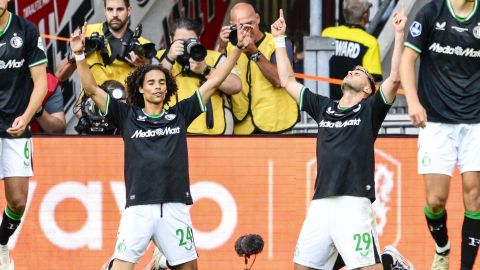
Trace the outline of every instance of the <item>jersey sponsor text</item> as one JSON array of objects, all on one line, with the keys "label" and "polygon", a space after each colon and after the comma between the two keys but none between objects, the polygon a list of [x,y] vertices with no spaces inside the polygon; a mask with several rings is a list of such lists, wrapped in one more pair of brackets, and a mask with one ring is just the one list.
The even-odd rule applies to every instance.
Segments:
[{"label": "jersey sponsor text", "polygon": [[465,49],[459,46],[454,47],[448,46],[450,45],[444,46],[440,45],[440,44],[436,42],[432,44],[431,44],[428,50],[438,53],[461,56],[476,58],[480,57],[480,50],[476,50],[472,48],[467,48]]},{"label": "jersey sponsor text", "polygon": [[8,69],[13,68],[17,69],[22,67],[24,63],[24,59],[23,59],[20,61],[14,60],[16,59],[12,59],[7,62],[0,60],[0,70],[3,69]]},{"label": "jersey sponsor text", "polygon": [[135,133],[130,137],[134,139],[139,138],[146,138],[160,136],[164,136],[178,134],[180,133],[180,127],[176,127],[172,128],[171,127],[167,127],[165,128],[160,128],[152,130],[143,131],[138,129],[135,132]]},{"label": "jersey sponsor text", "polygon": [[356,119],[347,120],[343,122],[339,121],[334,121],[334,122],[326,120],[322,120],[322,121],[318,123],[319,128],[344,128],[348,126],[359,126],[361,122],[361,119],[355,118]]}]

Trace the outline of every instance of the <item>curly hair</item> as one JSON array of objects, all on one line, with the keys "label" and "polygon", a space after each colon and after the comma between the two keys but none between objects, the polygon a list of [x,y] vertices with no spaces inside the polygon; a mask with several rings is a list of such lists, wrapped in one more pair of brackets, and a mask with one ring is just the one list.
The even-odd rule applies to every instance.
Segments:
[{"label": "curly hair", "polygon": [[131,73],[129,75],[126,80],[127,90],[127,104],[128,104],[142,108],[145,106],[145,103],[143,94],[139,92],[140,87],[142,87],[144,82],[145,76],[147,73],[153,70],[159,70],[165,74],[166,81],[167,93],[165,94],[164,105],[168,103],[171,97],[175,95],[177,91],[177,86],[175,81],[171,74],[167,69],[160,65],[155,65],[149,64],[137,68]]}]

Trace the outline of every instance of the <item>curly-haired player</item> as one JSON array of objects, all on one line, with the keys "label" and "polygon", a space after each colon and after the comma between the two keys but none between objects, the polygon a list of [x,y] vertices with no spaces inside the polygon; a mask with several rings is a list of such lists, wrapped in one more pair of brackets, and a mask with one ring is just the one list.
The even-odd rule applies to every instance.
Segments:
[{"label": "curly-haired player", "polygon": [[[132,269],[145,252],[150,240],[165,254],[170,264],[176,269],[197,269],[197,254],[192,232],[192,225],[187,205],[192,204],[189,182],[186,132],[189,125],[196,117],[206,110],[205,104],[216,89],[229,74],[246,44],[251,40],[251,26],[247,25],[239,26],[238,37],[239,43],[233,53],[228,56],[224,63],[210,75],[208,79],[191,97],[181,101],[167,110],[164,106],[177,89],[176,85],[169,72],[159,65],[147,65],[136,69],[127,79],[128,100],[126,104],[110,99],[107,93],[98,87],[84,58],[85,24],[82,33],[78,28],[71,37],[71,48],[75,55],[79,75],[86,92],[93,100],[103,115],[120,129],[125,145],[125,164],[126,207],[120,222],[114,256],[113,269]],[[192,59],[190,65],[196,64]]]}]

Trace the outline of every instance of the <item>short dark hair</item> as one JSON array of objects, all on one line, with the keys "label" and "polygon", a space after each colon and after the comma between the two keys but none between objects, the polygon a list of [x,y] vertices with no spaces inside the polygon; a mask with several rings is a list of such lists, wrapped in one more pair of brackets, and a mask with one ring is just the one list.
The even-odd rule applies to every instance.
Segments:
[{"label": "short dark hair", "polygon": [[195,33],[199,38],[202,33],[202,26],[199,21],[193,19],[187,18],[178,18],[174,20],[174,21],[171,28],[170,33],[171,36],[174,36],[176,30],[179,29],[184,29],[195,32]]},{"label": "short dark hair", "polygon": [[[130,7],[130,0],[123,0],[125,4],[125,5],[127,8]],[[106,4],[107,0],[102,1],[104,2],[104,7],[106,7]]]},{"label": "short dark hair", "polygon": [[167,91],[165,95],[164,105],[168,103],[171,97],[176,94],[177,86],[175,81],[171,74],[167,69],[160,65],[148,64],[137,68],[128,76],[126,80],[127,90],[127,104],[143,108],[145,105],[143,94],[139,92],[139,88],[143,85],[144,80],[147,73],[153,70],[159,70],[165,74]]}]

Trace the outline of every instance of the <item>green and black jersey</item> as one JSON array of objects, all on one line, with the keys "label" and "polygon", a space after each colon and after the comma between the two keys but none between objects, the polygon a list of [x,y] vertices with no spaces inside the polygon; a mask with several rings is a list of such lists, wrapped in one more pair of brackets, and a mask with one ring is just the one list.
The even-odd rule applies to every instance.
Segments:
[{"label": "green and black jersey", "polygon": [[339,103],[329,98],[314,94],[305,87],[300,94],[300,109],[307,112],[318,123],[317,148],[317,175],[313,200],[334,196],[350,196],[365,197],[375,201],[375,192],[374,169],[375,164],[374,155],[374,144],[382,123],[386,116],[391,105],[386,100],[381,89],[371,96],[352,107],[346,109],[339,107]]},{"label": "green and black jersey", "polygon": [[[382,80],[382,72],[380,54],[380,48],[377,39],[365,31],[362,27],[354,25],[350,25],[346,26],[328,27],[322,33],[322,37],[336,39],[335,44],[335,51],[329,62],[330,72],[330,78],[343,79],[349,71],[353,70],[355,66],[360,65],[364,67],[369,72],[374,76],[375,80],[379,81]],[[330,85],[330,98],[337,100],[341,98],[343,94],[339,85]]]},{"label": "green and black jersey", "polygon": [[434,0],[425,5],[417,14],[415,20],[411,24],[405,46],[420,54],[420,69],[418,79],[418,96],[427,113],[428,121],[446,123],[480,123],[480,0],[475,0],[472,12],[467,17],[460,17],[456,15],[449,0]]},{"label": "green and black jersey", "polygon": [[119,128],[125,144],[124,157],[124,169],[126,192],[126,208],[130,206],[170,202],[179,202],[192,205],[192,198],[190,193],[187,142],[187,128],[194,119],[207,109],[198,90],[190,97],[181,101],[172,107],[158,115],[147,115],[142,108],[130,106],[117,100],[108,98],[107,103],[106,117]]},{"label": "green and black jersey", "polygon": [[[0,30],[0,138],[9,138],[11,137],[6,131],[12,124],[15,118],[22,115],[25,111],[29,103],[30,97],[33,90],[33,84],[30,71],[32,67],[46,63],[47,59],[43,47],[42,42],[39,36],[39,32],[35,25],[27,20],[12,13],[8,13],[8,21],[6,27]],[[28,128],[21,137],[30,137],[31,133]]]}]

